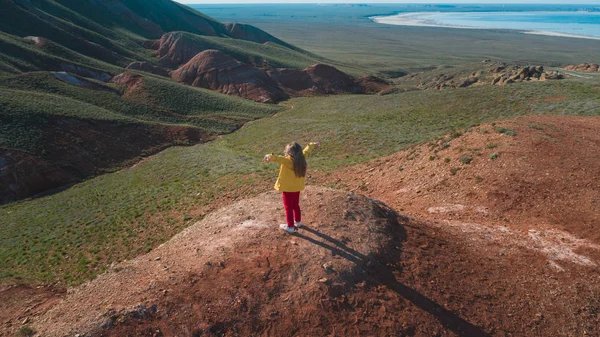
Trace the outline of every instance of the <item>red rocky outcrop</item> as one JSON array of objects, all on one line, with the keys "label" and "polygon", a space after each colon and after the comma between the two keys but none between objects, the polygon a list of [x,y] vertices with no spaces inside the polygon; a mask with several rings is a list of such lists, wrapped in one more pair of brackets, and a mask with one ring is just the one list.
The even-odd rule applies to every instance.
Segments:
[{"label": "red rocky outcrop", "polygon": [[124,95],[125,97],[129,97],[134,96],[135,93],[139,93],[143,85],[142,76],[140,75],[129,72],[126,72],[119,74],[112,78],[111,82],[115,83],[125,90]]},{"label": "red rocky outcrop", "polygon": [[[287,92],[292,95],[329,94],[352,93],[363,93],[367,90],[350,76],[331,66],[323,64],[317,64],[301,70],[283,68],[274,70],[267,73]],[[365,84],[370,81],[365,78]]]},{"label": "red rocky outcrop", "polygon": [[564,68],[566,70],[581,72],[598,72],[600,71],[600,67],[598,64],[590,63],[586,62],[578,65],[569,65]]},{"label": "red rocky outcrop", "polygon": [[276,102],[287,98],[288,97],[273,79],[268,76],[266,72],[241,62],[217,50],[207,50],[198,54],[185,64],[176,70],[170,73],[171,77],[178,82],[197,87],[205,88],[218,91],[226,94],[239,96],[251,99],[260,102]]},{"label": "red rocky outcrop", "polygon": [[170,67],[175,67],[185,63],[192,59],[196,55],[206,49],[199,44],[189,40],[191,39],[187,35],[181,32],[171,32],[163,35],[159,41],[159,47],[155,54],[157,55],[160,61],[160,64]]}]

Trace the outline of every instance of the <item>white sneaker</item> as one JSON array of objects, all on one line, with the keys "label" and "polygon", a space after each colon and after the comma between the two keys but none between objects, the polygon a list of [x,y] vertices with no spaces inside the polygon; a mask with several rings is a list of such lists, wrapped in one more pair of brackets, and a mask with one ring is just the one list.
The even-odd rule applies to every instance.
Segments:
[{"label": "white sneaker", "polygon": [[294,227],[288,227],[287,224],[280,224],[279,228],[291,234],[295,232],[295,231]]},{"label": "white sneaker", "polygon": [[295,227],[297,228],[301,228],[303,226],[302,222],[295,222]]}]

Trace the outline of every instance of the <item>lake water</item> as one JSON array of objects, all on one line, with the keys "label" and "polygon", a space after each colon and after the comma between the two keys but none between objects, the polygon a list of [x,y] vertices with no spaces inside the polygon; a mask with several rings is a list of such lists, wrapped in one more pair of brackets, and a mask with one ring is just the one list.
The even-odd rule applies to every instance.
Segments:
[{"label": "lake water", "polygon": [[600,39],[600,12],[596,11],[529,11],[499,12],[417,12],[401,13],[389,16],[375,16],[370,18],[378,23],[411,26],[421,26],[455,28],[472,29],[506,29],[519,30],[527,33]]},{"label": "lake water", "polygon": [[596,39],[600,38],[600,5],[555,4],[551,5],[537,4],[258,4],[214,5],[190,5],[206,14],[227,22],[240,22],[253,23],[297,21],[307,24],[329,22],[344,23],[352,25],[364,25],[375,22],[394,25],[481,29],[509,29],[521,31],[525,33],[591,38]]}]

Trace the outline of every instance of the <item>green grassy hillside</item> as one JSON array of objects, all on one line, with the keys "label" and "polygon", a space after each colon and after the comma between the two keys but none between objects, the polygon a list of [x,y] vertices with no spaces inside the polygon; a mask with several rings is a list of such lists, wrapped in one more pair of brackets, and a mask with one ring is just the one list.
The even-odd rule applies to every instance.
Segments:
[{"label": "green grassy hillside", "polygon": [[[169,79],[146,73],[132,91],[107,83],[134,60],[158,64],[159,60],[155,54],[156,40],[168,32],[177,31],[191,45],[180,48],[197,48],[199,52],[206,48],[218,48],[243,61],[261,65],[302,68],[317,62],[314,56],[282,41],[257,28],[245,25],[226,25],[183,5],[170,0],[124,0],[102,1],[48,0],[0,0],[0,128],[0,160],[9,161],[0,179],[0,204],[16,200],[122,167],[141,157],[152,154],[169,146],[208,141],[221,134],[232,132],[248,121],[273,114],[281,109],[274,106],[262,106],[245,100],[177,84]],[[68,72],[73,82],[81,82],[79,86],[65,83],[50,72]],[[12,151],[16,156],[6,159],[1,156]]]},{"label": "green grassy hillside", "polygon": [[182,86],[169,80],[147,75],[142,80],[143,85],[140,94],[131,98],[122,96],[122,89],[114,84],[105,84],[101,82],[93,82],[97,88],[93,89],[80,87],[63,82],[47,71],[22,75],[1,77],[0,82],[0,104],[3,108],[0,114],[0,148],[19,150],[42,156],[54,143],[40,136],[47,125],[49,118],[61,117],[79,120],[100,120],[133,123],[156,123],[170,125],[190,126],[210,134],[228,133],[238,128],[245,122],[275,113],[278,107],[261,105],[241,98],[222,95],[208,90]]},{"label": "green grassy hillside", "polygon": [[[196,34],[221,36],[226,34],[223,25],[219,22],[197,11],[173,1],[155,0],[124,0],[117,2],[107,2],[103,5],[87,1],[67,0],[55,0],[53,1],[93,22],[109,28],[114,28],[118,31],[129,31],[141,37],[148,39],[154,39],[159,38],[161,32],[178,31],[186,31]],[[129,15],[121,15],[133,13],[133,18]]]},{"label": "green grassy hillside", "polygon": [[35,5],[28,2],[8,0],[3,0],[1,4],[3,9],[0,19],[0,30],[9,34],[22,37],[29,36],[35,36],[44,37],[82,54],[114,64],[123,64],[136,55],[136,51],[131,49],[142,49],[138,44],[132,43],[131,39],[123,39],[125,36],[87,19],[79,14],[50,0],[39,0]]},{"label": "green grassy hillside", "polygon": [[46,41],[37,47],[34,41],[28,40],[15,36],[0,32],[0,73],[15,74],[25,72],[45,70],[63,70],[68,65],[84,67],[96,72],[104,72],[110,74],[117,74],[122,71],[121,67],[98,60],[78,53],[63,46],[50,41]]},{"label": "green grassy hillside", "polygon": [[[123,67],[133,61],[152,61],[151,51],[143,47],[145,41],[160,38],[165,32],[182,31],[205,36],[230,37],[234,34],[229,31],[227,26],[190,8],[169,0],[123,0],[104,2],[65,0],[39,0],[34,2],[19,0],[0,0],[0,6],[4,9],[0,13],[0,31],[13,38],[31,36],[46,38],[61,46],[66,50],[104,62]],[[260,43],[267,41],[297,52],[302,51],[256,28],[252,28],[254,34],[243,35],[244,39],[257,39]],[[10,57],[15,59],[34,58],[30,55],[24,56],[24,52],[32,52],[23,48],[17,50],[2,48],[0,52],[5,58]],[[64,52],[47,48],[39,51],[46,52],[53,56],[67,58]],[[49,70],[47,62],[36,63],[38,68]]]},{"label": "green grassy hillside", "polygon": [[[324,145],[310,160],[311,170],[327,171],[394,152],[430,139],[484,122],[517,115],[536,113],[600,115],[600,92],[597,81],[566,80],[554,82],[522,83],[504,87],[483,86],[441,91],[417,91],[379,96],[348,95],[317,98],[297,98],[289,102],[290,109],[275,116],[250,122],[238,131],[208,144],[166,150],[134,168],[94,178],[55,195],[0,207],[3,230],[0,234],[0,269],[2,278],[44,282],[60,280],[73,284],[86,280],[101,272],[112,262],[133,257],[154,247],[203,216],[207,206],[223,197],[231,198],[244,197],[272,188],[277,169],[261,163],[263,153],[280,151],[292,138],[303,143],[319,140]],[[560,96],[561,100],[545,99]]]},{"label": "green grassy hillside", "polygon": [[68,75],[64,73],[58,74],[81,86],[71,84],[58,79],[52,72],[33,72],[20,75],[0,76],[0,162],[3,173],[0,177],[0,203],[11,202],[130,165],[146,157],[173,145],[188,145],[212,140],[221,134],[233,132],[248,121],[272,115],[281,109],[276,106],[258,104],[241,98],[224,95],[207,90],[183,86],[166,79],[149,75],[141,77],[135,88],[125,89],[115,85]]}]

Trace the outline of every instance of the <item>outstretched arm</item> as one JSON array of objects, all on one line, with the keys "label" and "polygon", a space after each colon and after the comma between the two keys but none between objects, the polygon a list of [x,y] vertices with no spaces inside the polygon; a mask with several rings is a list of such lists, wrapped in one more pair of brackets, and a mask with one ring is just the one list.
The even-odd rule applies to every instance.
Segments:
[{"label": "outstretched arm", "polygon": [[270,161],[274,162],[293,168],[293,164],[291,160],[289,158],[271,153],[272,154],[266,154],[263,160],[267,163],[272,162]]},{"label": "outstretched arm", "polygon": [[318,148],[319,148],[320,144],[317,142],[311,142],[304,148],[303,153],[303,155],[306,157],[308,157],[312,150]]}]

